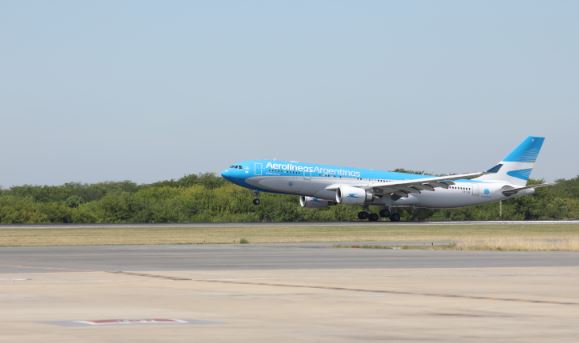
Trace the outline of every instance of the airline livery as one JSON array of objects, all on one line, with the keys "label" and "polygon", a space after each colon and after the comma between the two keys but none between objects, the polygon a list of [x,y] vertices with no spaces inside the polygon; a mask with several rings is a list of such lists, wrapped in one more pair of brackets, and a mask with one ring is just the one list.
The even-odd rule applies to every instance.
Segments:
[{"label": "airline livery", "polygon": [[[398,207],[451,208],[482,204],[533,193],[535,189],[547,184],[527,186],[528,180],[544,141],[544,137],[529,136],[500,162],[485,172],[440,176],[383,171],[288,161],[268,160],[251,160],[235,163],[221,173],[224,178],[254,192],[253,204],[260,205],[259,193],[264,192],[299,195],[301,207],[310,208],[321,208],[336,204],[355,205],[362,205],[364,209],[358,213],[358,220],[378,221],[382,217],[386,217],[393,221],[400,221],[400,216],[394,209]],[[378,214],[369,210],[370,206],[380,207]]]}]

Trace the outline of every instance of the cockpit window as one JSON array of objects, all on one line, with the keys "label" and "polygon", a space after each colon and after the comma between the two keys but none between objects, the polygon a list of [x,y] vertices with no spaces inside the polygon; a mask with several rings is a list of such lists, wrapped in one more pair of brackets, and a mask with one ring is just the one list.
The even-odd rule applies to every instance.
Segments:
[{"label": "cockpit window", "polygon": [[230,168],[237,169],[243,169],[241,165],[231,165]]}]

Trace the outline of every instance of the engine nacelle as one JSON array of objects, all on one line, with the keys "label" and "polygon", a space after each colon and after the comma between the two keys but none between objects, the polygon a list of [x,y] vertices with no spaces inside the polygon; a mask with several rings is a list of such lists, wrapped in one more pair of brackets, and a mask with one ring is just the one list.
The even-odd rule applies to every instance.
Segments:
[{"label": "engine nacelle", "polygon": [[300,203],[301,207],[308,208],[324,208],[329,206],[330,202],[329,201],[313,197],[304,196],[300,196]]},{"label": "engine nacelle", "polygon": [[357,205],[364,204],[367,202],[372,201],[373,197],[372,192],[365,190],[361,188],[344,185],[339,187],[336,191],[336,201],[338,204],[342,204]]}]

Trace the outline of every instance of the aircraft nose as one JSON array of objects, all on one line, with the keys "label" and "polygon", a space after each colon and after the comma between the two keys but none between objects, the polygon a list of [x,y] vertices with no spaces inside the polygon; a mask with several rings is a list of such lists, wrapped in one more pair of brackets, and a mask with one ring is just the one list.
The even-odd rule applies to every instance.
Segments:
[{"label": "aircraft nose", "polygon": [[230,168],[228,168],[221,171],[221,176],[226,179],[230,179],[232,176],[232,172]]}]

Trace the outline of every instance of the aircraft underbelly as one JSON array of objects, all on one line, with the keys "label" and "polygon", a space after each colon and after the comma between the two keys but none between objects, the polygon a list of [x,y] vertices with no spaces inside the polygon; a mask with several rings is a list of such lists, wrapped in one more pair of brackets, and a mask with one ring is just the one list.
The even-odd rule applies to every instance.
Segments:
[{"label": "aircraft underbelly", "polygon": [[[437,188],[433,191],[423,191],[420,193],[413,193],[406,197],[401,198],[395,201],[385,200],[384,199],[375,201],[371,204],[377,205],[410,207],[443,208],[451,208],[481,204],[495,200],[499,200],[500,195],[497,191],[500,186],[485,185],[483,189],[476,185],[463,185],[468,190],[446,189]],[[258,176],[247,179],[247,183],[262,191],[299,195],[310,196],[332,201],[335,199],[336,190],[331,190],[325,189],[329,186],[337,183],[344,184],[350,184],[354,186],[359,186],[359,181],[343,179],[338,181],[334,178],[316,178],[301,176]]]},{"label": "aircraft underbelly", "polygon": [[462,206],[469,205],[476,203],[475,199],[473,199],[471,195],[466,193],[462,193],[450,194],[450,192],[438,191],[439,190],[432,192],[424,192],[417,196],[418,199],[417,206],[421,207],[436,208],[449,208]]},{"label": "aircraft underbelly", "polygon": [[415,196],[417,197],[416,205],[417,207],[438,208],[451,208],[467,206],[480,204],[495,200],[493,195],[483,195],[469,191],[462,191],[452,190],[438,189],[433,192],[423,192]]},{"label": "aircraft underbelly", "polygon": [[248,183],[257,188],[263,191],[292,194],[312,196],[324,189],[326,185],[314,182],[310,179],[300,176],[293,177],[291,176],[268,176],[266,177],[253,177],[247,180]]}]

